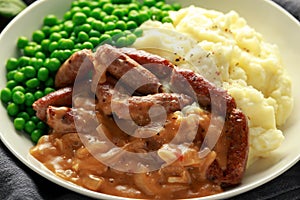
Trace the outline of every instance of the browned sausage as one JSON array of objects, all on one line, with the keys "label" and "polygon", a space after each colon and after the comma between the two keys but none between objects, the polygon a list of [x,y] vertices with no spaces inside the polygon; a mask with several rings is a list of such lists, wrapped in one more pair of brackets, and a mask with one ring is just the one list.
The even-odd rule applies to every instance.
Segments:
[{"label": "browned sausage", "polygon": [[36,112],[36,116],[42,120],[45,121],[46,119],[46,111],[49,105],[56,106],[71,106],[72,104],[72,95],[73,89],[70,87],[66,87],[53,92],[39,99],[33,103],[33,108]]},{"label": "browned sausage", "polygon": [[[144,125],[150,123],[150,118],[149,114],[150,108],[154,108],[153,106],[157,105],[162,106],[165,110],[158,110],[157,113],[150,113],[154,116],[151,117],[158,117],[164,113],[169,114],[174,112],[179,111],[184,107],[193,103],[193,99],[187,96],[182,94],[170,93],[159,93],[151,95],[143,96],[135,96],[128,98],[128,102],[121,100],[112,100],[112,102],[115,107],[114,111],[116,115],[120,118],[124,119],[128,119],[132,118],[136,123],[140,125]],[[129,109],[129,113],[124,111],[124,109]],[[127,115],[130,114],[130,116]]]},{"label": "browned sausage", "polygon": [[97,114],[97,111],[81,109],[71,108],[63,106],[61,107],[49,106],[47,109],[47,118],[46,122],[54,131],[62,133],[69,133],[73,132],[88,133],[94,131],[99,124],[96,114]]},{"label": "browned sausage", "polygon": [[193,99],[187,96],[182,94],[170,93],[160,93],[144,96],[129,96],[125,93],[121,93],[114,89],[112,85],[108,84],[102,84],[98,85],[98,86],[96,95],[98,99],[98,103],[97,108],[101,109],[104,114],[111,115],[113,111],[119,118],[124,119],[133,119],[137,124],[144,125],[149,123],[150,119],[148,114],[149,110],[152,106],[159,105],[164,108],[166,113],[170,113],[181,110],[184,107],[193,103]]},{"label": "browned sausage", "polygon": [[168,60],[157,55],[152,54],[142,50],[138,50],[134,48],[128,48],[124,47],[119,50],[124,53],[136,61],[144,67],[160,78],[162,78],[170,76],[174,67],[175,67],[173,63],[172,63]]},{"label": "browned sausage", "polygon": [[74,121],[74,113],[73,113],[71,108],[63,106],[64,107],[60,107],[48,106],[47,111],[46,123],[55,131],[60,133],[64,133],[77,132],[76,127]]},{"label": "browned sausage", "polygon": [[209,168],[207,172],[207,178],[212,181],[216,183],[220,184],[224,187],[239,184],[241,181],[244,174],[247,162],[248,156],[249,145],[248,138],[248,130],[247,119],[245,115],[241,111],[237,109],[233,109],[228,119],[225,123],[225,126],[222,134],[224,134],[224,139],[226,139],[227,146],[224,148],[227,148],[227,158],[224,158],[228,161],[225,169],[222,169],[219,163],[215,160]]},{"label": "browned sausage", "polygon": [[99,47],[95,53],[95,57],[94,64],[95,72],[92,85],[94,86],[98,84],[99,78],[101,81],[106,71],[110,73],[113,77],[119,80],[133,89],[143,94],[149,94],[158,93],[160,89],[161,85],[158,80],[156,76],[128,56],[123,53],[118,49],[112,46],[106,44]]},{"label": "browned sausage", "polygon": [[174,92],[181,93],[197,98],[198,102],[201,106],[211,110],[212,102],[215,107],[217,112],[222,112],[225,108],[225,112],[228,113],[234,108],[236,108],[236,104],[234,98],[228,94],[226,90],[217,87],[213,84],[208,81],[202,76],[190,70],[184,69],[177,69],[173,71],[171,79],[171,88]]},{"label": "browned sausage", "polygon": [[[89,71],[93,70],[93,62],[92,64],[93,58],[93,54],[91,50],[83,49],[83,50],[76,52],[68,59],[61,66],[56,74],[55,79],[55,87],[58,88],[62,88],[67,86],[71,86],[73,85],[76,78],[79,80],[84,78],[88,73]],[[78,73],[81,76],[77,77]]]}]

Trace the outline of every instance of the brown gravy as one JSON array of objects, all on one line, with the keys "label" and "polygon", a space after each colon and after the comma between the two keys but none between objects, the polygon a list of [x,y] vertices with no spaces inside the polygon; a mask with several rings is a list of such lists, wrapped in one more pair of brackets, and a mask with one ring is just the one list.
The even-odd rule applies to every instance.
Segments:
[{"label": "brown gravy", "polygon": [[[59,177],[91,190],[99,192],[118,196],[136,198],[164,199],[187,198],[206,196],[222,192],[221,186],[206,179],[206,170],[217,157],[215,151],[211,151],[207,156],[196,161],[194,153],[199,151],[199,140],[195,139],[194,143],[189,146],[190,153],[179,155],[177,160],[171,164],[154,171],[143,173],[139,173],[121,172],[105,165],[95,158],[84,145],[77,132],[64,134],[56,132],[53,132],[48,135],[43,136],[39,141],[37,145],[32,148],[30,152],[33,156]],[[180,119],[174,114],[170,114],[167,119],[167,123],[162,131],[152,137],[143,139],[143,144],[148,144],[140,149],[140,145],[135,146],[141,139],[130,136],[120,130],[111,118],[100,115],[97,117],[101,118],[102,124],[108,130],[107,137],[118,146],[122,147],[127,144],[133,144],[132,148],[126,149],[129,151],[151,151],[158,150],[163,144],[168,144],[176,134],[181,123],[186,119]],[[209,115],[203,115],[197,133],[201,134],[205,132],[209,121]],[[201,139],[204,135],[198,136]]]}]

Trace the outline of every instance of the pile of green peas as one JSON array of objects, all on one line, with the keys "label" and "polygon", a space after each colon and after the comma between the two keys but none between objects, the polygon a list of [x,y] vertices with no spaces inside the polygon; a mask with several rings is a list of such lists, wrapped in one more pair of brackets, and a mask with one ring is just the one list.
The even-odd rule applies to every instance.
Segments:
[{"label": "pile of green peas", "polygon": [[54,83],[54,78],[57,71],[63,62],[69,58],[73,53],[83,49],[95,49],[98,45],[106,43],[119,47],[130,46],[135,42],[136,38],[142,36],[142,30],[138,28],[142,23],[148,20],[155,20],[163,22],[172,22],[169,16],[168,11],[181,9],[179,4],[168,4],[163,0],[146,0],[142,1],[134,0],[75,0],[68,11],[64,13],[63,20],[51,14],[44,17],[42,25],[40,29],[33,32],[31,38],[20,36],[17,42],[17,46],[20,52],[21,56],[17,58],[9,58],[6,63],[7,74],[6,75],[7,83],[5,88],[1,90],[1,101],[6,107],[8,115],[12,117],[15,129],[19,131],[23,131],[29,134],[33,142],[37,142],[42,135],[48,132],[48,126],[35,116],[35,112],[32,107],[33,102],[55,90]]}]

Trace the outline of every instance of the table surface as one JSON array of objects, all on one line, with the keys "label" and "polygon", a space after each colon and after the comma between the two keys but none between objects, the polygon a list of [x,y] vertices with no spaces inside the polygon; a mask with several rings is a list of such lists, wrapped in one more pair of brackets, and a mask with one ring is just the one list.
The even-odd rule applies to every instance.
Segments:
[{"label": "table surface", "polygon": [[[57,185],[47,180],[34,172],[22,163],[0,142],[0,199],[42,199],[69,200],[67,199],[78,200],[89,199],[89,198],[73,192]],[[232,200],[243,199],[249,199],[264,200],[269,199],[296,200],[300,199],[300,161],[297,164],[281,175],[268,183],[250,191],[232,198]],[[300,0],[272,0],[285,8],[299,20],[300,20]],[[5,27],[9,20],[0,17],[0,31]],[[28,5],[35,0],[24,0]]]}]

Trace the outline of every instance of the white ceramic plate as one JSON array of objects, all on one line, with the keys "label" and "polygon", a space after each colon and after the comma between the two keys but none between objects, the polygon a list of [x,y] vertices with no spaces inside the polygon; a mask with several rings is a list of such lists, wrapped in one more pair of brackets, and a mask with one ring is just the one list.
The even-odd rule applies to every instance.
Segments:
[{"label": "white ceramic plate", "polygon": [[[293,94],[295,101],[294,112],[283,129],[286,139],[280,148],[273,153],[268,159],[263,159],[256,162],[253,166],[248,169],[241,185],[223,193],[204,198],[207,199],[218,199],[231,197],[253,189],[275,178],[287,170],[299,160],[300,156],[300,150],[299,146],[300,136],[299,132],[300,128],[300,114],[299,110],[300,104],[300,89],[296,90],[296,86],[300,85],[300,80],[298,77],[300,73],[299,63],[300,41],[300,23],[285,11],[270,0],[205,0],[185,1],[181,0],[183,5],[192,4],[225,12],[231,10],[235,10],[248,21],[249,25],[255,28],[258,32],[262,33],[267,41],[278,45],[280,49],[284,64],[287,68],[288,72],[292,78],[293,84]],[[6,84],[5,71],[5,63],[8,58],[17,56],[16,42],[18,37],[22,35],[30,37],[33,31],[39,29],[42,23],[43,17],[48,14],[54,14],[61,16],[69,7],[72,0],[39,0],[27,8],[10,23],[2,33],[0,37],[0,89],[4,88]],[[7,115],[4,106],[0,105],[1,118],[0,137],[3,142],[16,157],[33,170],[51,181],[71,190],[91,197],[105,199],[125,199],[91,191],[62,180],[43,168],[40,164],[32,159],[28,153],[33,144],[28,137],[24,134],[16,132],[11,121]]]}]

